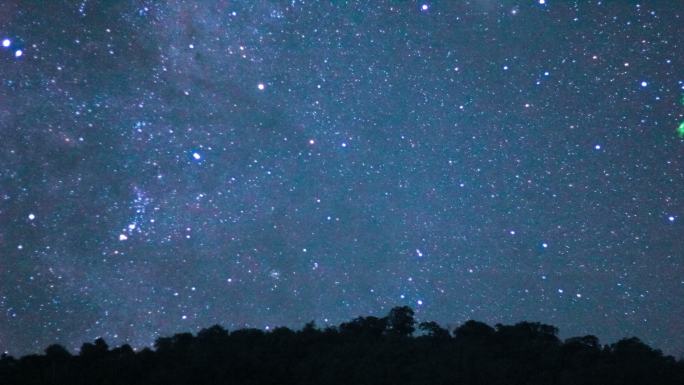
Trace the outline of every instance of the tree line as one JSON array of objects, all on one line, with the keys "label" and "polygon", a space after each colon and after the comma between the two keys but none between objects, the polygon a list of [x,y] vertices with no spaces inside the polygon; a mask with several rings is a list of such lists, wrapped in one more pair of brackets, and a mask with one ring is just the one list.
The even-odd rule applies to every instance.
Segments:
[{"label": "tree line", "polygon": [[297,331],[282,327],[271,330],[247,329],[229,331],[218,325],[201,330],[197,334],[183,333],[157,339],[153,347],[136,351],[127,344],[111,349],[103,339],[83,344],[77,355],[73,355],[61,345],[50,345],[44,353],[15,358],[5,354],[0,359],[0,384],[119,385],[193,385],[212,384],[281,385],[348,384],[352,385],[411,384],[421,385],[458,384],[488,385],[509,384],[627,385],[634,384],[684,385],[684,360],[678,360],[646,345],[637,338],[626,338],[610,345],[601,345],[597,337],[590,335],[560,340],[557,327],[534,322],[490,326],[478,321],[468,321],[450,331],[435,322],[416,322],[411,307],[394,307],[385,317],[359,317],[336,326],[318,328],[312,321]]}]

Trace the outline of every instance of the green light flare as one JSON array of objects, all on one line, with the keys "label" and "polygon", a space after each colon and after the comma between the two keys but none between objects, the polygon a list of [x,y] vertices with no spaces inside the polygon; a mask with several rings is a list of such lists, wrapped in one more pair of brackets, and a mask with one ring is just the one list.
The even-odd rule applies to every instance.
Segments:
[{"label": "green light flare", "polygon": [[684,138],[684,121],[683,122],[682,121],[677,129],[677,132],[680,138]]}]

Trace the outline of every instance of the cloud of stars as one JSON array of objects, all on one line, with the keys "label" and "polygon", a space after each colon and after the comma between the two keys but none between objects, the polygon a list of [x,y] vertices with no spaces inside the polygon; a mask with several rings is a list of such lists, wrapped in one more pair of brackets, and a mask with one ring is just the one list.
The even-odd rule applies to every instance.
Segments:
[{"label": "cloud of stars", "polygon": [[101,336],[111,344],[150,345],[158,336],[220,324],[228,328],[285,326],[298,327],[312,319],[325,326],[368,314],[384,314],[393,306],[406,304],[416,309],[417,318],[452,325],[471,319],[492,323],[530,320],[555,324],[564,335],[597,334],[605,343],[632,334],[669,353],[683,353],[684,278],[681,242],[684,174],[683,92],[681,10],[673,3],[523,1],[333,2],[208,1],[122,2],[49,2],[33,8],[20,1],[8,1],[0,19],[0,350],[16,354],[34,353],[55,342],[72,349]]}]

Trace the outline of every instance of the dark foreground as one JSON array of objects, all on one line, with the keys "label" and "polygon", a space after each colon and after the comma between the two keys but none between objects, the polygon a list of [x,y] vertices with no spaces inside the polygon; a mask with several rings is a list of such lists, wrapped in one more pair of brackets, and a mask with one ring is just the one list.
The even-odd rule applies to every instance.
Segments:
[{"label": "dark foreground", "polygon": [[335,327],[318,330],[311,322],[298,332],[282,327],[269,332],[253,329],[246,329],[229,332],[219,326],[204,329],[196,335],[186,333],[158,339],[154,348],[135,352],[127,345],[112,349],[101,339],[83,345],[77,357],[58,345],[49,346],[43,355],[31,355],[16,359],[7,355],[0,358],[0,384],[90,384],[252,384],[256,385],[319,384],[323,385],[400,384],[430,385],[435,384],[573,384],[633,384],[684,385],[684,363],[653,349],[634,338],[624,339],[612,345],[601,346],[595,336],[574,337],[561,342],[554,326],[524,322],[512,326],[498,325],[494,328],[476,321],[469,321],[450,332],[432,321],[419,324],[420,333],[415,333],[412,309],[398,306],[385,317],[361,317]]}]

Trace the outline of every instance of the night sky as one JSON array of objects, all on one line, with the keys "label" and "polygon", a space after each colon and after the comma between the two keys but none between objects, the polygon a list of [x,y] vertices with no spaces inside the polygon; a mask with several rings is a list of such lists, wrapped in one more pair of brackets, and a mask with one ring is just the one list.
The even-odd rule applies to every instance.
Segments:
[{"label": "night sky", "polygon": [[683,2],[607,1],[264,1],[4,0],[0,16],[0,350],[21,356],[57,342],[71,349],[101,336],[111,345],[150,346],[157,337],[221,324],[228,328],[285,326],[298,328],[308,321],[334,325],[360,315],[385,315],[391,307],[406,304],[416,309],[416,318],[455,326],[471,318],[493,324],[531,320],[559,326],[562,337],[595,333],[605,344],[633,334],[670,354],[684,354],[684,132],[677,131],[684,118]]}]

